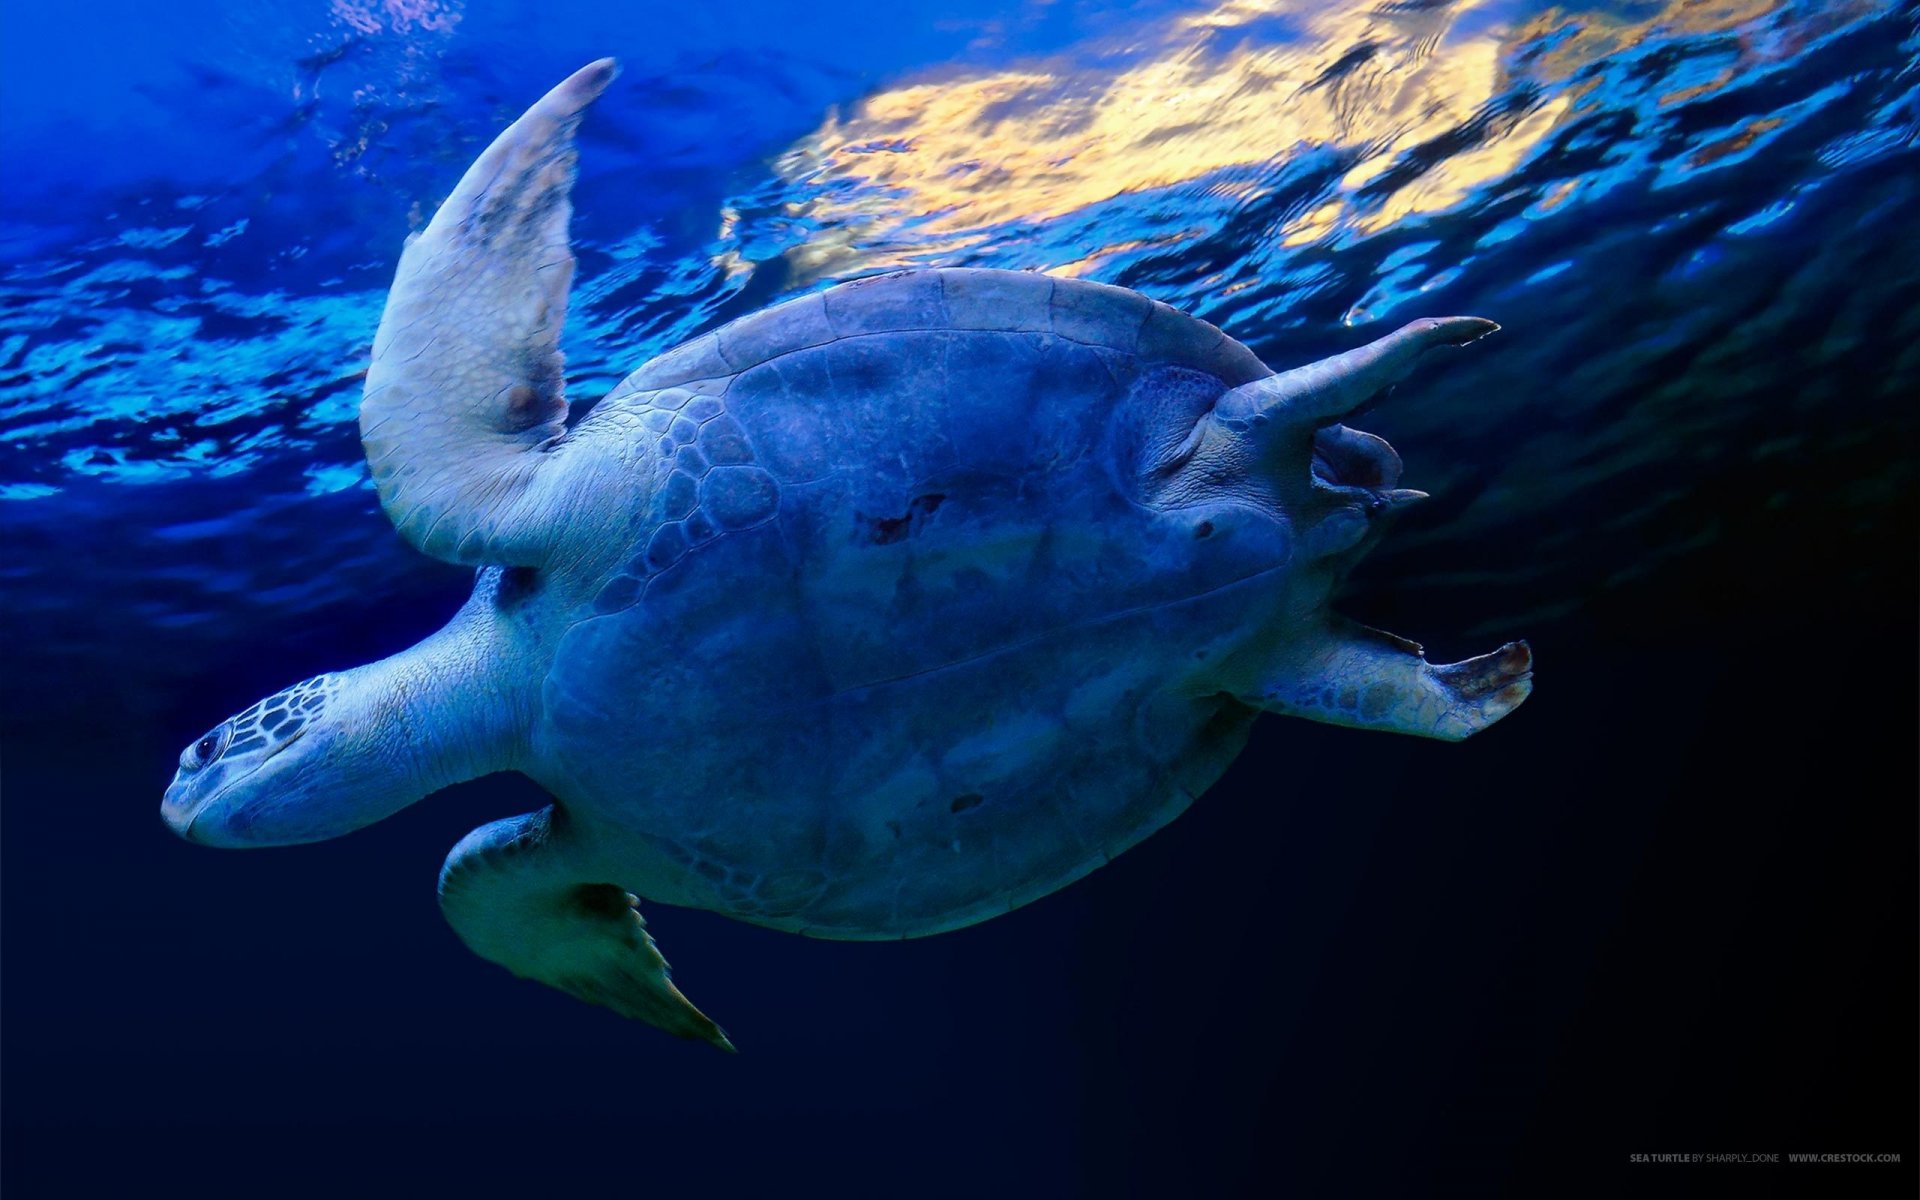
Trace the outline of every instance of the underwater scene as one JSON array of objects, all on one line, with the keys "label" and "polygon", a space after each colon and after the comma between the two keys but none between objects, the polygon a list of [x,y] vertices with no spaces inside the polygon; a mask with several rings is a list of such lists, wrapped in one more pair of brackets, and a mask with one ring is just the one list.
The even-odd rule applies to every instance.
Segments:
[{"label": "underwater scene", "polygon": [[[1919,1143],[1920,873],[1920,8],[1868,1],[1060,0],[672,4],[461,0],[106,1],[0,8],[0,1183],[9,1197],[442,1195],[941,1196],[1913,1195]],[[949,267],[1044,273],[1055,304],[1121,287],[1212,324],[1279,373],[1358,350],[1421,318],[1485,317],[1399,382],[1349,396],[1372,440],[1311,442],[1314,482],[1395,488],[1364,555],[1327,574],[1338,613],[1421,644],[1434,665],[1502,651],[1498,724],[1457,745],[1268,692],[1232,719],[1246,746],[1177,818],[1068,886],[994,891],[997,915],[796,937],[771,899],[733,921],[686,888],[640,899],[676,983],[727,1032],[619,1009],[596,985],[518,980],[435,900],[440,865],[469,832],[552,803],[525,761],[291,846],[254,849],[177,813],[169,782],[318,718],[345,673],[432,636],[483,582],[477,605],[508,609],[533,560],[408,525],[360,405],[399,256],[494,138],[562,79],[606,56],[620,69],[579,126],[562,370],[574,428],[627,418],[615,386],[650,360],[778,303],[887,273]],[[868,621],[852,652],[914,678],[1064,608],[1043,585],[997,629]],[[713,707],[672,732],[703,761],[782,775],[697,652],[676,673],[637,671],[633,688],[695,686]],[[872,716],[875,740],[967,739],[982,709],[961,685]],[[957,490],[863,519],[888,553],[971,515]],[[590,685],[544,692],[583,789],[599,756]],[[667,792],[679,750],[641,732],[606,771]],[[1030,654],[977,686],[1038,697],[1066,671]],[[1090,780],[1040,756],[1023,793],[1083,803]],[[546,668],[488,650],[488,696],[539,688]],[[1091,535],[1015,488],[1034,537],[1073,547]],[[939,794],[939,822],[1007,820],[991,794]],[[1151,622],[1086,652],[1122,665],[1158,654]],[[631,920],[619,889],[575,898],[595,916]],[[455,473],[486,458],[477,438],[435,450]],[[1073,770],[1126,771],[1089,740]],[[598,507],[573,492],[556,509],[591,524]]]}]

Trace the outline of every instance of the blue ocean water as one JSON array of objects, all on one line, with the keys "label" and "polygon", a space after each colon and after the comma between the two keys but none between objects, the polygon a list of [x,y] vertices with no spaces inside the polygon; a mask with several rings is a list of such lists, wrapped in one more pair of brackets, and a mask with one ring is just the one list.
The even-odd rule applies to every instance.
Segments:
[{"label": "blue ocean water", "polygon": [[[852,1194],[1415,1193],[1603,1176],[1645,1150],[1900,1150],[1913,1163],[1914,564],[1920,381],[1920,19],[1909,5],[1723,0],[1554,5],[1512,2],[768,3],[695,6],[375,0],[144,4],[0,9],[0,560],[6,1171],[30,1195],[122,1194],[132,1178],[287,1193],[371,1171],[477,1189],[521,1176],[732,1195],[771,1184]],[[396,651],[443,621],[469,577],[410,552],[378,512],[354,427],[361,376],[398,250],[496,130],[574,67],[611,53],[625,72],[584,125],[574,230],[580,267],[565,345],[576,412],[650,355],[777,299],[901,265],[1026,266],[1129,286],[1213,321],[1281,368],[1354,346],[1418,315],[1480,313],[1505,328],[1369,414],[1434,500],[1399,526],[1352,581],[1347,610],[1456,658],[1526,634],[1541,656],[1537,696],[1497,734],[1457,750],[1267,720],[1242,766],[1174,828],[1068,893],[964,934],[896,947],[826,946],[669,910],[653,920],[683,984],[749,1051],[724,1063],[472,961],[438,922],[432,871],[465,828],[541,802],[520,780],[475,783],[336,845],[228,856],[177,844],[153,817],[175,753],[212,722],[293,679]]]}]

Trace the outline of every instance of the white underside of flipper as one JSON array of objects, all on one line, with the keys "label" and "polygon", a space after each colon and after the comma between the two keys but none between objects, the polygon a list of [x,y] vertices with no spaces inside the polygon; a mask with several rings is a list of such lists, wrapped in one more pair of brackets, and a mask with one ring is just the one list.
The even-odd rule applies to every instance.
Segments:
[{"label": "white underside of flipper", "polygon": [[607,58],[580,70],[544,97],[483,151],[422,233],[410,240],[402,256],[373,348],[360,417],[362,440],[383,506],[403,536],[424,552],[453,562],[540,566],[555,541],[551,502],[541,495],[561,465],[567,412],[559,341],[574,264],[567,237],[576,160],[574,134],[584,110],[614,77],[615,65]]},{"label": "white underside of flipper", "polygon": [[637,899],[616,885],[596,881],[556,808],[498,821],[474,831],[452,851],[442,871],[439,888],[443,912],[461,939],[477,954],[514,972],[679,1036],[734,1051],[725,1033],[680,993],[639,912]]}]

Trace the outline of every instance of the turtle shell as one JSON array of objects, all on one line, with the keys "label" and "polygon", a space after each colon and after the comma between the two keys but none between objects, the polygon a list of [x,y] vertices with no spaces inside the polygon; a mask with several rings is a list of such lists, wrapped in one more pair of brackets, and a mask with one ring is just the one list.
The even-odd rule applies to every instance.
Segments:
[{"label": "turtle shell", "polygon": [[1029,273],[945,269],[864,279],[753,314],[646,364],[593,412],[577,436],[641,439],[647,478],[623,561],[570,617],[544,689],[545,718],[535,738],[566,796],[652,867],[654,895],[777,925],[845,936],[899,936],[978,920],[1071,881],[1171,818],[1229,762],[1245,723],[1165,688],[1193,666],[1195,646],[1234,632],[1234,585],[1285,563],[1285,534],[1268,518],[1223,504],[1174,515],[1140,505],[1115,452],[1145,414],[1184,434],[1223,390],[1271,373],[1252,353],[1210,325],[1123,289]]}]

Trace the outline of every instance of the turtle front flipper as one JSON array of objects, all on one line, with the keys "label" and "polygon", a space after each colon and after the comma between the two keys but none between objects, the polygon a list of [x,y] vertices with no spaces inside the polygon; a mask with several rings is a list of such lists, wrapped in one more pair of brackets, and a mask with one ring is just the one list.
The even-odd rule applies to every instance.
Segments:
[{"label": "turtle front flipper", "polygon": [[360,416],[361,436],[382,505],[403,536],[425,553],[459,563],[540,566],[553,542],[551,486],[568,414],[559,341],[574,264],[567,237],[576,160],[574,134],[583,112],[616,74],[611,58],[581,69],[542,98],[480,154],[429,224],[404,250],[373,347]]},{"label": "turtle front flipper", "polygon": [[1489,654],[1451,664],[1428,664],[1418,644],[1351,622],[1337,621],[1327,638],[1312,645],[1254,693],[1240,698],[1264,710],[1341,725],[1459,741],[1485,728],[1518,707],[1531,692],[1532,654],[1526,641],[1512,642]]},{"label": "turtle front flipper", "polygon": [[566,831],[564,814],[551,807],[540,812],[501,820],[474,830],[453,849],[440,873],[439,892],[444,915],[465,944],[477,954],[512,971],[677,1035],[734,1051],[725,1033],[673,986],[669,970],[637,909],[637,899],[615,884],[595,881]]}]

